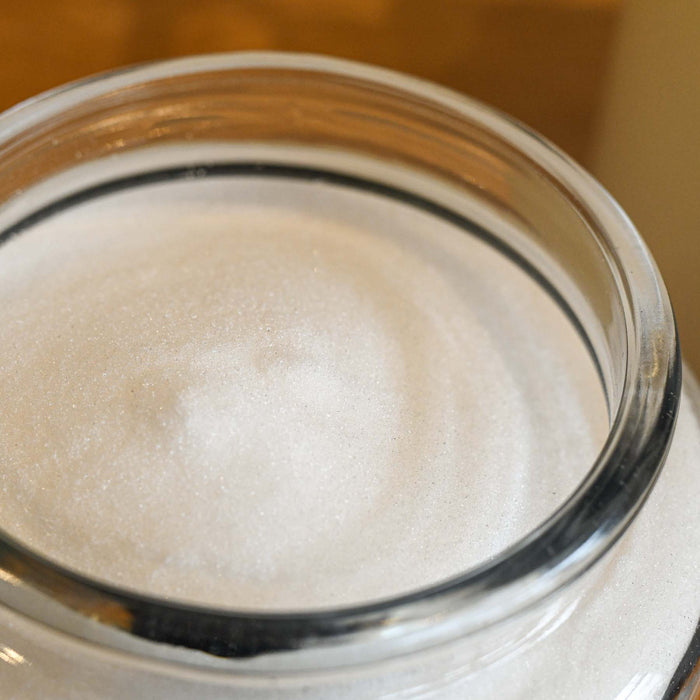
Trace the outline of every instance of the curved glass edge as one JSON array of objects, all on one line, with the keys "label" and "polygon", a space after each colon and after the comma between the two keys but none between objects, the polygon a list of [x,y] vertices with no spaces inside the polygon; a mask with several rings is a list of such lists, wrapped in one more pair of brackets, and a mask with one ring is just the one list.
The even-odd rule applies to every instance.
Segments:
[{"label": "curved glass edge", "polygon": [[[675,671],[661,700],[692,700],[700,695],[700,619],[698,619],[695,630],[686,650]],[[694,373],[685,368],[683,383],[684,383],[685,396],[691,403],[696,416],[700,421],[700,385]]]}]

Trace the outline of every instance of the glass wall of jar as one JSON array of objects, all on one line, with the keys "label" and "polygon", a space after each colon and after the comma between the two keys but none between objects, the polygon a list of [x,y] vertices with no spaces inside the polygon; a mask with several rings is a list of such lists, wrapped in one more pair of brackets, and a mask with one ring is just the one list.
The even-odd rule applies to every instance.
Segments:
[{"label": "glass wall of jar", "polygon": [[700,584],[696,553],[700,545],[697,391],[691,377],[681,391],[681,364],[672,311],[657,270],[629,220],[591,177],[535,134],[469,99],[405,76],[335,60],[292,55],[242,54],[194,58],[135,68],[74,84],[19,106],[0,118],[0,241],[6,244],[58,210],[123,187],[136,188],[167,178],[193,181],[226,172],[274,172],[277,176],[321,180],[399,200],[466,229],[517,265],[553,298],[577,330],[598,371],[608,408],[610,432],[600,454],[576,489],[539,526],[479,566],[437,584],[390,598],[332,609],[258,613],[198,605],[132,591],[66,568],[6,533],[0,540],[0,678],[7,697],[151,698],[568,697],[693,697],[699,652]]}]

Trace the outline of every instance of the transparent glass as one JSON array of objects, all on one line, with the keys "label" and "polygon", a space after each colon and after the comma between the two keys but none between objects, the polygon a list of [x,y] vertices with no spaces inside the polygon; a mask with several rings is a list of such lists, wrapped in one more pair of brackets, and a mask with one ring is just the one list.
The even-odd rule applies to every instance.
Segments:
[{"label": "transparent glass", "polygon": [[[654,263],[627,217],[591,177],[534,133],[486,107],[438,87],[386,71],[330,59],[290,55],[244,54],[193,58],[138,67],[68,86],[14,108],[0,118],[0,243],[20,234],[55,209],[129,182],[137,185],[167,174],[197,178],[224,168],[255,169],[334,179],[413,202],[456,222],[468,221],[473,232],[514,261],[553,296],[579,332],[599,371],[609,410],[610,434],[595,463],[570,498],[534,531],[488,562],[438,585],[376,603],[332,610],[258,614],[184,604],[120,589],[59,566],[4,534],[0,543],[0,678],[19,697],[41,697],[49,678],[60,697],[252,697],[515,697],[537,686],[537,674],[520,679],[528,651],[562,629],[576,629],[574,607],[614,561],[614,547],[642,507],[663,467],[679,412],[681,364],[672,310]],[[657,681],[648,694],[631,676],[620,685],[650,698],[694,693],[691,672],[700,650],[686,631],[673,673]],[[688,488],[688,519],[700,531],[700,518],[691,510],[696,484]],[[602,666],[595,673],[614,675]]]}]

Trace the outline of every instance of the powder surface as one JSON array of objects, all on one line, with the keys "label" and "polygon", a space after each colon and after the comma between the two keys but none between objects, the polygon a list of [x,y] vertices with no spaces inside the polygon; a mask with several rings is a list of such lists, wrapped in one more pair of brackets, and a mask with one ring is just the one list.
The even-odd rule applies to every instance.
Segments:
[{"label": "powder surface", "polygon": [[404,204],[329,184],[237,176],[161,184],[107,196],[54,215],[0,248],[0,454],[0,527],[52,558],[112,583],[181,599],[252,609],[314,608],[376,599],[442,580],[493,556],[539,523],[577,486],[608,432],[599,381],[578,337],[554,302],[514,264],[456,226]]}]

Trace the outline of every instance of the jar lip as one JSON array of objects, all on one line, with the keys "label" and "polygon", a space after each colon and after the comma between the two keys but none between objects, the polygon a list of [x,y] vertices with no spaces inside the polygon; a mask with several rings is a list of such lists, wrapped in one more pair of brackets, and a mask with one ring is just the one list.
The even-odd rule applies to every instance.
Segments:
[{"label": "jar lip", "polygon": [[[473,632],[526,609],[573,581],[608,551],[635,517],[660,471],[671,439],[680,397],[681,361],[671,306],[654,262],[626,215],[594,179],[542,137],[494,109],[445,88],[389,70],[329,57],[277,52],[246,52],[188,57],[134,66],[75,82],[27,100],[0,116],[0,160],[5,143],[68,108],[125,87],[206,72],[249,70],[301,71],[360,81],[375,89],[390,89],[416,96],[482,124],[526,154],[564,189],[592,217],[615,251],[627,332],[626,374],[622,398],[605,446],[577,491],[543,524],[490,561],[442,583],[372,603],[310,612],[254,613],[180,603],[111,586],[52,563],[0,531],[0,603],[51,627],[111,648],[216,669],[220,659],[235,661],[235,670],[258,672],[280,671],[279,658],[299,659],[295,652],[309,651],[308,668],[320,668],[393,655],[386,645],[402,636],[401,652],[424,648]],[[58,603],[59,611],[40,615],[29,613],[36,591]],[[65,610],[101,623],[86,631],[70,632],[74,625],[64,614]],[[343,661],[331,650],[354,646],[352,661]]]}]

